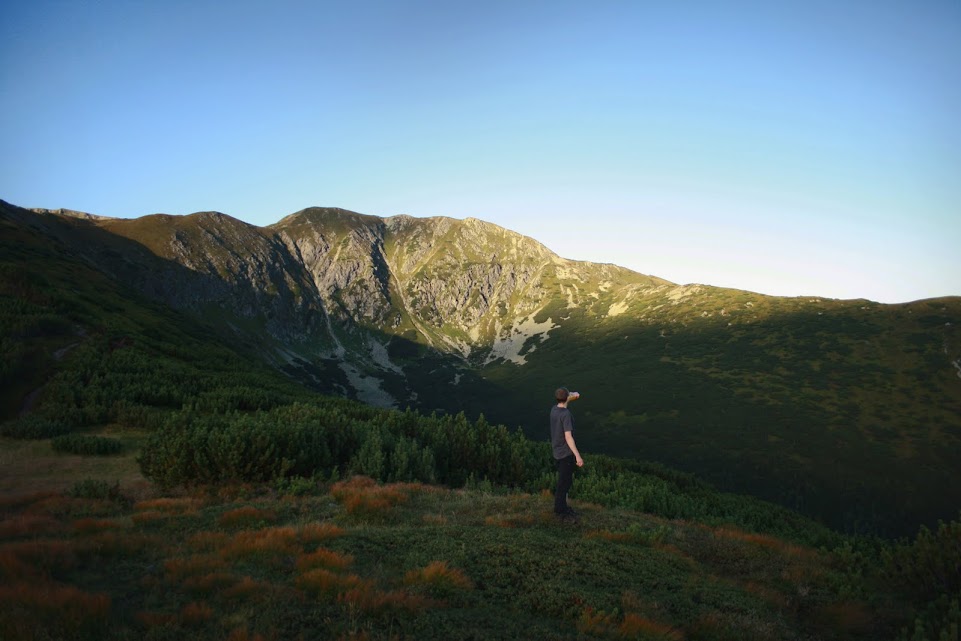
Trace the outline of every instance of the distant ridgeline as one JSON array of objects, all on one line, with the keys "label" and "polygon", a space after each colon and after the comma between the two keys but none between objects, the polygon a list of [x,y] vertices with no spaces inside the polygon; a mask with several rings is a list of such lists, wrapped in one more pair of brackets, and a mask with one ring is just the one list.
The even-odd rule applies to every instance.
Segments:
[{"label": "distant ridgeline", "polygon": [[[453,483],[484,480],[535,488],[550,482],[542,453],[545,417],[554,387],[565,384],[584,393],[574,409],[581,449],[677,467],[725,489],[772,500],[848,532],[913,535],[919,525],[957,517],[961,499],[961,297],[894,305],[809,298],[781,298],[700,285],[679,286],[615,266],[565,260],[529,238],[478,220],[379,218],[336,209],[307,209],[262,229],[218,213],[117,220],[67,211],[25,210],[0,201],[0,311],[3,357],[0,367],[0,399],[7,435],[48,437],[112,421],[147,427],[158,435],[143,456],[144,471],[162,483],[357,470],[385,480],[408,478]],[[665,483],[720,497],[689,477],[647,464],[596,459],[596,484],[606,472],[657,473]],[[622,488],[642,505],[681,516],[693,508],[654,488],[644,496]],[[257,444],[277,425],[288,425],[286,455],[269,457]],[[356,399],[373,406],[441,413],[433,418],[376,410],[307,393],[292,378],[316,392]],[[751,509],[704,508],[749,521]],[[214,457],[201,466],[182,449]],[[519,438],[517,426],[541,444]]]}]

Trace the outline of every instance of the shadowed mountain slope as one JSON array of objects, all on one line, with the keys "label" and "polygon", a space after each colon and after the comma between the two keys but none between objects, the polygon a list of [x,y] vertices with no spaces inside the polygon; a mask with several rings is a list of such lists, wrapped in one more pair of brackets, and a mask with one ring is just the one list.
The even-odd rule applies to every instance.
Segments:
[{"label": "shadowed mountain slope", "polygon": [[540,438],[553,389],[563,384],[585,393],[575,408],[579,441],[585,449],[663,462],[699,474],[722,487],[775,500],[848,530],[901,534],[915,532],[917,524],[955,516],[961,497],[961,297],[894,305],[804,297],[782,298],[702,285],[677,285],[615,266],[562,259],[534,240],[477,219],[373,217],[338,209],[309,208],[261,229],[216,212],[119,220],[65,211],[28,211],[3,203],[0,217],[9,228],[28,228],[105,277],[202,320],[275,367],[315,388],[379,405],[484,415]]}]

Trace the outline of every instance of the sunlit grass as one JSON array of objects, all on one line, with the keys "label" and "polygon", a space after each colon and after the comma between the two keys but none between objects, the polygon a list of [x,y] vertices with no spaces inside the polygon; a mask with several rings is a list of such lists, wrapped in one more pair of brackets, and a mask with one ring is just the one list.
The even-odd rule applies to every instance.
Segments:
[{"label": "sunlit grass", "polygon": [[318,548],[317,550],[303,555],[298,558],[296,564],[297,568],[302,571],[314,568],[326,568],[332,570],[342,570],[347,568],[354,562],[354,558],[350,555],[343,554],[323,548]]},{"label": "sunlit grass", "polygon": [[[550,638],[544,630],[569,629],[585,638],[675,641],[679,639],[784,639],[785,623],[803,616],[812,630],[848,630],[853,636],[872,629],[873,608],[847,597],[831,595],[838,577],[827,554],[775,537],[728,526],[706,526],[695,521],[672,521],[586,503],[580,506],[583,521],[575,530],[558,524],[552,515],[550,496],[445,490],[412,484],[382,484],[356,477],[333,486],[329,494],[287,499],[260,494],[248,505],[216,496],[155,498],[128,505],[46,495],[10,504],[2,513],[8,539],[0,544],[0,580],[6,586],[57,585],[66,613],[61,629],[97,629],[119,622],[110,602],[135,603],[122,617],[138,637],[154,631],[203,640],[281,638],[288,620],[309,619],[313,611],[333,623],[328,638],[389,638],[388,629],[403,630],[402,636],[433,638],[418,625],[446,627],[448,614],[468,610],[513,627],[515,638]],[[543,570],[550,551],[563,549],[575,557],[552,574]],[[41,606],[29,601],[12,624],[22,628],[41,614]],[[106,596],[108,607],[92,600],[89,616],[79,619],[71,611],[92,596]],[[243,626],[230,612],[264,611],[256,626]],[[111,516],[77,516],[84,511],[105,512]]]},{"label": "sunlit grass", "polygon": [[259,509],[252,506],[245,506],[224,512],[219,519],[220,526],[229,527],[246,526],[274,522],[277,518],[276,512],[269,510]]}]

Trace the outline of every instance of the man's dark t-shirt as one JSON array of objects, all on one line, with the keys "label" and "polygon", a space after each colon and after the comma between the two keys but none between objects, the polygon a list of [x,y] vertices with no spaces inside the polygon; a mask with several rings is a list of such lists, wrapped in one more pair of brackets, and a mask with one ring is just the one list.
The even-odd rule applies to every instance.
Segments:
[{"label": "man's dark t-shirt", "polygon": [[554,459],[561,459],[574,455],[566,441],[565,432],[574,432],[574,422],[572,412],[567,408],[563,408],[555,405],[552,409],[550,415],[550,421],[551,439]]}]

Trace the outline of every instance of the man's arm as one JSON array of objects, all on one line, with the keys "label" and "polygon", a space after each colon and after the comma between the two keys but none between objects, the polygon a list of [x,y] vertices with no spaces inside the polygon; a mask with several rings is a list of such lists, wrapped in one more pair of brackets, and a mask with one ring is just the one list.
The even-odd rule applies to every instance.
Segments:
[{"label": "man's arm", "polygon": [[571,431],[564,431],[565,439],[567,444],[575,456],[577,466],[581,467],[585,464],[578,450],[574,441],[573,435]]}]

